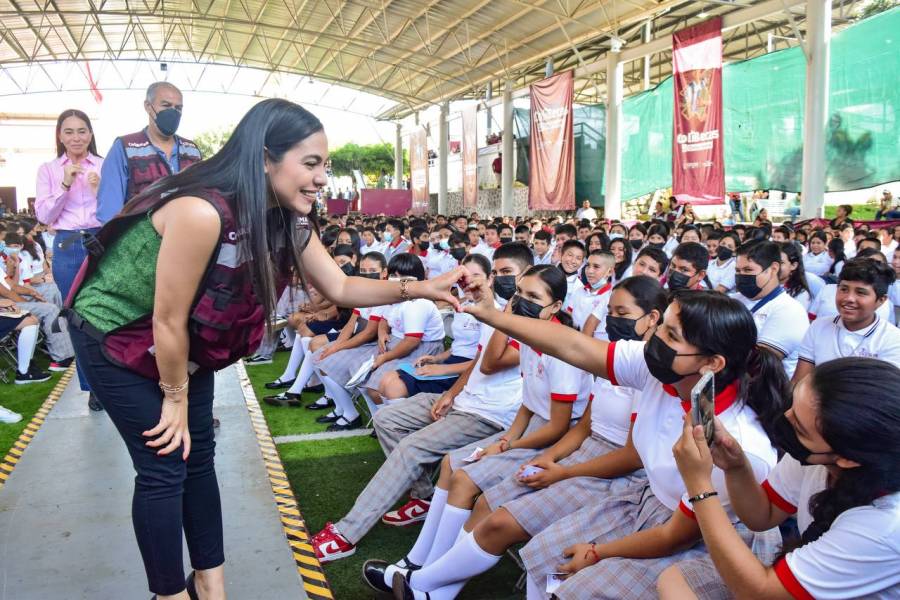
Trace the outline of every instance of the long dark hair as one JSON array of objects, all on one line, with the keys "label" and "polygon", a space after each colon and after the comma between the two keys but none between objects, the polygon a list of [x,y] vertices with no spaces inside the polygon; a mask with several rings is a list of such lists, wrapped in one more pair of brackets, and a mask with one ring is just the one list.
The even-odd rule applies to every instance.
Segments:
[{"label": "long dark hair", "polygon": [[790,274],[784,285],[790,296],[795,297],[804,291],[812,296],[805,274],[805,269],[802,257],[802,253],[797,243],[792,241],[785,241],[780,244],[780,249],[786,256],[790,265],[796,265],[796,267]]},{"label": "long dark hair", "polygon": [[740,382],[739,398],[754,410],[766,432],[771,434],[771,424],[784,413],[788,406],[790,395],[789,380],[784,370],[782,361],[772,352],[757,346],[757,329],[751,312],[739,301],[717,292],[706,290],[678,290],[672,293],[672,301],[678,304],[680,311],[679,318],[686,341],[704,353],[725,357],[726,365],[715,377],[716,390],[721,390],[736,380]]},{"label": "long dark hair", "polygon": [[647,276],[633,276],[625,279],[618,283],[613,289],[616,290],[623,289],[631,295],[637,305],[646,313],[656,310],[659,314],[660,321],[668,305],[669,299],[668,293],[662,286],[657,279]]},{"label": "long dark hair", "polygon": [[[545,264],[543,265],[536,265],[529,268],[521,275],[524,277],[536,276],[540,278],[550,293],[554,301],[558,301],[564,303],[567,295],[568,289],[567,279],[565,274],[559,266]],[[571,315],[561,308],[554,316],[564,325],[574,328],[574,324]]]},{"label": "long dark hair", "polygon": [[[162,203],[164,193],[171,193],[166,197],[194,195],[205,189],[216,189],[231,202],[238,229],[247,234],[239,237],[240,251],[252,259],[247,262],[258,298],[271,322],[277,301],[277,276],[285,276],[291,268],[303,278],[299,255],[305,247],[310,230],[317,233],[318,225],[314,214],[307,218],[281,206],[271,208],[272,188],[264,168],[266,157],[277,164],[291,148],[308,137],[323,130],[321,122],[311,113],[299,105],[283,99],[267,99],[253,106],[243,117],[228,140],[218,153],[176,174],[162,178],[129,201],[120,214],[126,216],[146,213]],[[289,252],[279,252],[279,243],[286,245]]]},{"label": "long dark hair", "polygon": [[827,488],[811,497],[809,507],[813,522],[801,535],[801,545],[814,541],[827,531],[840,514],[855,507],[867,505],[880,496],[900,491],[900,410],[900,369],[892,363],[870,358],[846,357],[817,365],[810,380],[818,405],[818,425],[822,435],[835,453],[847,459],[860,463],[859,467],[841,470],[839,474]]},{"label": "long dark hair", "polygon": [[834,254],[834,259],[828,271],[831,274],[835,274],[835,269],[838,263],[846,260],[845,245],[842,239],[836,237],[828,242],[827,249]]},{"label": "long dark hair", "polygon": [[65,152],[65,147],[61,142],[59,138],[64,120],[70,117],[75,117],[85,122],[88,129],[91,133],[91,140],[88,147],[88,152],[95,156],[99,156],[96,144],[96,139],[94,135],[94,131],[89,117],[82,111],[75,109],[67,109],[60,114],[57,120],[55,134],[55,138],[57,157],[61,157]]}]

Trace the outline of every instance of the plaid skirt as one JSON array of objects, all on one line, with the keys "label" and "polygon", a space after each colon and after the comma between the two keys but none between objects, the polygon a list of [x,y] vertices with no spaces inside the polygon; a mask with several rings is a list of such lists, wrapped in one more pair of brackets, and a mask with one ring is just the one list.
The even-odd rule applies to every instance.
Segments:
[{"label": "plaid skirt", "polygon": [[[470,455],[478,447],[485,448],[492,443],[498,440],[505,432],[501,433],[490,438],[473,443],[450,453],[450,461],[452,470],[463,469],[480,490],[486,490],[507,478],[515,475],[520,466],[537,457],[545,449],[514,448],[502,453],[485,457],[473,463],[467,463],[463,460]],[[523,436],[527,435],[537,429],[546,425],[548,421],[535,414],[531,418]]]},{"label": "plaid skirt", "polygon": [[323,349],[318,350],[311,355],[316,364],[317,371],[328,376],[341,386],[345,386],[360,365],[377,352],[377,343],[373,342],[354,348],[339,351],[320,361],[319,357]]},{"label": "plaid skirt", "polygon": [[[603,543],[619,539],[636,532],[662,525],[671,518],[673,512],[656,499],[646,482],[634,485],[624,493],[616,496],[611,495],[558,521],[533,538],[520,552],[530,576],[542,587],[548,574],[556,571],[566,560],[562,554],[564,549],[576,543],[585,542]],[[715,567],[703,571],[692,562],[708,556],[705,546],[700,542],[692,547],[669,556],[650,559],[609,558],[579,572],[571,577],[556,590],[555,595],[562,600],[579,599],[626,599],[639,600],[649,597],[656,597],[656,583],[659,576],[669,566],[686,561],[691,570],[692,586],[705,599],[728,597],[719,595],[724,588]],[[766,554],[777,545],[777,529],[756,536],[740,523],[737,528],[743,540],[756,551]]]},{"label": "plaid skirt", "polygon": [[[384,363],[379,368],[372,372],[368,379],[362,386],[374,390],[378,390],[382,378],[387,374],[398,369],[401,363],[414,363],[417,358],[421,356],[438,354],[444,351],[444,347],[443,340],[429,342],[427,341],[421,341],[415,349],[407,356]],[[387,349],[392,349],[400,340],[392,337],[388,344]]]},{"label": "plaid skirt", "polygon": [[[598,496],[615,495],[623,492],[640,481],[646,481],[645,471],[641,470],[626,476],[609,479],[590,477],[578,477],[565,479],[546,488],[537,490],[520,483],[514,474],[485,491],[484,496],[492,510],[502,507],[509,512],[532,538],[557,521],[578,510]],[[621,447],[600,436],[594,435],[584,440],[580,448],[558,462],[566,466],[587,462]]]}]

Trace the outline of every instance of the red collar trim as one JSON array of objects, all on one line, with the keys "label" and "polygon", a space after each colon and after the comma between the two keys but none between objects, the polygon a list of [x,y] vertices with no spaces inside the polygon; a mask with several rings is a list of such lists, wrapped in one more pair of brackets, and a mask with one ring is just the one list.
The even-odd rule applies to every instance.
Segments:
[{"label": "red collar trim", "polygon": [[427,256],[427,250],[423,251],[414,246],[411,245],[408,250],[408,253],[410,253],[420,257],[424,257]]},{"label": "red collar trim", "polygon": [[391,241],[390,246],[391,248],[395,248],[397,247],[404,241],[402,237],[399,237]]},{"label": "red collar trim", "polygon": [[584,289],[588,292],[594,295],[600,296],[612,289],[612,282],[608,282],[603,286],[597,290],[593,290],[590,286],[586,285]]},{"label": "red collar trim", "polygon": [[[714,411],[717,416],[732,406],[736,400],[739,392],[739,380],[735,380],[715,397],[715,407]],[[664,383],[663,388],[670,396],[678,397],[677,392],[673,386]],[[682,400],[681,403],[683,409],[686,413],[691,410],[691,402]]]},{"label": "red collar trim", "polygon": [[497,242],[493,244],[489,244],[492,249],[496,249],[500,247],[502,244],[499,242]]}]

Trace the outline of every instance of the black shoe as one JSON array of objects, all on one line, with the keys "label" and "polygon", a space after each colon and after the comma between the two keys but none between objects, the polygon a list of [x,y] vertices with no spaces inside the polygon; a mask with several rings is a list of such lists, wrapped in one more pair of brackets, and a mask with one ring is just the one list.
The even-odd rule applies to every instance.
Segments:
[{"label": "black shoe", "polygon": [[[334,407],[334,403],[332,399],[323,396],[311,404],[307,405],[305,408],[309,410],[324,410],[329,409]],[[324,399],[328,401],[323,404],[320,404],[320,401]]]},{"label": "black shoe", "polygon": [[381,560],[373,559],[365,562],[362,568],[362,579],[370,588],[376,592],[383,594],[392,594],[392,589],[384,583],[384,575],[389,563]]},{"label": "black shoe", "polygon": [[95,396],[93,392],[90,392],[89,397],[88,405],[90,410],[97,412],[105,410],[102,405]]},{"label": "black shoe", "polygon": [[308,393],[324,393],[324,386],[322,383],[317,385],[304,387],[303,392]]},{"label": "black shoe", "polygon": [[373,428],[373,431],[368,436],[374,439],[378,439],[376,431]]},{"label": "black shoe", "polygon": [[216,437],[220,428],[220,421],[217,417],[213,417],[212,423],[214,432],[214,438]]},{"label": "black shoe", "polygon": [[51,377],[50,373],[44,372],[32,366],[27,373],[23,374],[16,371],[15,382],[16,385],[25,385],[44,382],[49,380]]},{"label": "black shoe", "polygon": [[266,383],[265,386],[266,389],[273,389],[271,390],[290,388],[295,380],[293,379],[285,381],[279,378],[272,382]]},{"label": "black shoe", "polygon": [[342,417],[339,415],[334,415],[333,413],[329,413],[329,414],[318,417],[314,420],[318,423],[323,424],[331,424],[336,422]]},{"label": "black shoe", "polygon": [[297,407],[301,406],[300,395],[287,392],[283,392],[277,395],[263,397],[263,401],[269,405],[283,407]]},{"label": "black shoe", "polygon": [[[392,582],[392,588],[394,600],[415,600],[415,595],[409,583],[409,576],[414,571],[410,571],[405,574],[399,571],[394,574]],[[426,600],[430,600],[430,595],[425,593]]]},{"label": "black shoe", "polygon": [[67,370],[74,360],[74,356],[63,360],[51,362],[48,368],[50,371],[57,372],[63,372]]},{"label": "black shoe", "polygon": [[344,422],[336,421],[325,430],[331,432],[338,431],[347,431],[362,428],[363,424],[360,416],[352,421],[348,421],[341,419]]}]

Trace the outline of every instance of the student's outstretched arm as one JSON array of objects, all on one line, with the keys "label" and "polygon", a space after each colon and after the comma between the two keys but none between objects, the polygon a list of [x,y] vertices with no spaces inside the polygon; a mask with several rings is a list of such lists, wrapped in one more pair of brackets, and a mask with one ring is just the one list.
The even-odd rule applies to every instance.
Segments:
[{"label": "student's outstretched arm", "polygon": [[516,340],[533,348],[595,375],[608,379],[607,368],[607,353],[610,343],[589,337],[569,327],[550,321],[522,317],[497,310],[493,304],[493,296],[487,282],[471,283],[469,289],[474,291],[476,297],[481,297],[480,301],[466,306],[463,310],[471,314],[481,321],[508,335]]}]

